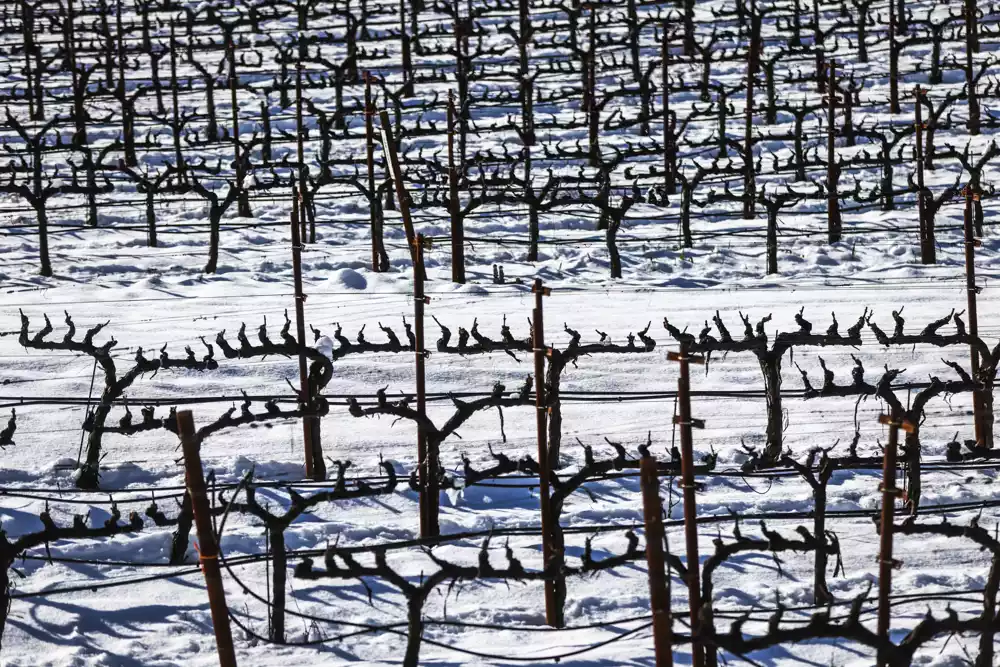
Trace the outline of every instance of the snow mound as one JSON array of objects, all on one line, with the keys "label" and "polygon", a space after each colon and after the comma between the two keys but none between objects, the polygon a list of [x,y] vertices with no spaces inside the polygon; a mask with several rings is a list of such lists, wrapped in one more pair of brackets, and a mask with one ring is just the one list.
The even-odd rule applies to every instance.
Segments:
[{"label": "snow mound", "polygon": [[331,277],[331,282],[335,283],[347,289],[362,290],[366,289],[368,284],[367,279],[355,270],[345,268],[338,271]]}]

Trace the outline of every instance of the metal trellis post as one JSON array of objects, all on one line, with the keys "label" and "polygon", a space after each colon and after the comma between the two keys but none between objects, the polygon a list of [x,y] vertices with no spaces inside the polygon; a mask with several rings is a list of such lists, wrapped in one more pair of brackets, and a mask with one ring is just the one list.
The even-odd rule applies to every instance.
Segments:
[{"label": "metal trellis post", "polygon": [[[535,306],[533,311],[532,326],[536,403],[536,422],[538,451],[539,485],[543,555],[544,568],[548,569],[556,555],[551,524],[552,520],[550,498],[550,475],[547,436],[547,413],[548,409],[545,386],[545,360],[548,353],[544,340],[543,297],[550,294],[550,290],[544,287],[540,279],[536,279],[532,289],[535,296]],[[546,579],[545,586],[546,623],[553,627],[562,627],[564,623],[554,581]]]},{"label": "metal trellis post", "polygon": [[697,525],[696,488],[694,473],[692,427],[704,428],[704,421],[691,418],[689,366],[691,362],[704,363],[704,357],[690,354],[687,341],[681,341],[679,353],[668,352],[668,360],[679,362],[680,368],[678,383],[678,400],[679,414],[674,417],[674,422],[679,426],[681,449],[681,469],[688,578],[689,604],[692,635],[692,664],[696,667],[705,667],[704,645],[699,638],[700,626],[701,592]]},{"label": "metal trellis post", "polygon": [[662,506],[659,494],[659,483],[656,458],[648,456],[642,459],[640,464],[646,543],[646,554],[650,595],[650,604],[653,617],[653,633],[656,667],[673,667],[672,641],[672,616],[671,612],[669,578],[666,574],[664,560],[664,527],[662,521]]}]

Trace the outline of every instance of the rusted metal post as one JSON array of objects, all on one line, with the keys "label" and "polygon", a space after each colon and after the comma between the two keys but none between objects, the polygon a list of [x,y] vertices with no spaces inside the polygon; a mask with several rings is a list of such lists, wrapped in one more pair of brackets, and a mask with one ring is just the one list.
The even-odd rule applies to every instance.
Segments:
[{"label": "rusted metal post", "polygon": [[237,667],[236,659],[218,556],[219,552],[213,528],[202,464],[200,457],[200,444],[196,438],[192,413],[189,409],[177,412],[176,419],[184,456],[186,485],[191,501],[198,538],[199,561],[205,578],[220,664],[221,667]]},{"label": "rusted metal post", "polygon": [[[391,122],[387,110],[381,110],[380,117],[383,149],[388,159],[391,175],[397,196],[398,205],[413,263],[417,264],[416,247],[416,236],[410,213],[410,199],[404,183],[392,132]],[[426,274],[422,275],[426,280]]]},{"label": "rusted metal post", "polygon": [[673,667],[672,640],[672,617],[670,599],[669,578],[666,574],[664,555],[664,542],[665,534],[662,519],[662,506],[659,494],[659,483],[656,459],[650,456],[642,458],[640,466],[646,541],[646,554],[650,595],[650,604],[653,617],[653,635],[656,667]]},{"label": "rusted metal post", "polygon": [[371,85],[372,78],[369,72],[365,71],[364,75],[365,87],[365,125],[366,147],[367,185],[370,199],[369,203],[372,250],[372,266],[374,272],[385,272],[390,268],[384,244],[382,211],[375,183],[375,173],[374,152],[375,146],[373,118],[375,114],[375,109],[372,102]]},{"label": "rusted metal post", "polygon": [[699,638],[700,626],[701,592],[697,524],[696,487],[694,477],[692,426],[703,427],[703,422],[692,419],[690,403],[690,384],[689,365],[692,361],[696,363],[703,363],[703,358],[699,356],[692,356],[689,351],[687,342],[681,340],[679,353],[668,353],[668,360],[679,362],[680,368],[678,383],[678,413],[673,420],[679,427],[681,450],[681,469],[687,564],[690,617],[692,633],[692,666],[697,667],[705,667],[704,645]]},{"label": "rusted metal post", "polygon": [[828,104],[827,153],[828,242],[832,244],[840,241],[842,237],[842,223],[838,187],[840,168],[836,159],[835,126],[837,101],[836,64],[832,59],[829,64],[829,72],[827,88]]},{"label": "rusted metal post", "polygon": [[428,442],[424,423],[426,419],[426,406],[424,317],[425,305],[429,301],[424,292],[424,274],[423,257],[424,238],[421,234],[416,236],[414,249],[415,261],[413,269],[414,289],[414,337],[417,409],[419,418],[417,425],[418,469],[420,488],[420,524],[422,537],[433,537],[439,534],[438,509],[438,454],[436,442]]},{"label": "rusted metal post", "polygon": [[934,264],[936,260],[935,235],[932,217],[928,215],[927,192],[925,186],[923,142],[923,131],[925,127],[922,116],[922,101],[924,92],[918,84],[915,90],[915,157],[917,164],[916,170],[918,193],[918,214],[920,234],[921,260],[923,264]]},{"label": "rusted metal post", "polygon": [[[895,565],[893,558],[893,540],[895,500],[900,494],[900,490],[895,487],[895,479],[899,428],[904,425],[899,414],[882,415],[878,418],[881,423],[889,426],[888,442],[883,452],[883,480],[881,488],[882,496],[879,563],[879,599],[877,621],[877,634],[882,639],[888,642],[891,614],[890,600],[892,571]],[[879,667],[883,667],[888,664],[887,658],[880,651],[877,662]]]},{"label": "rusted metal post", "polygon": [[[975,247],[981,244],[974,236],[973,221],[973,200],[977,195],[973,192],[972,185],[964,187],[965,200],[964,223],[964,234],[966,277],[968,333],[970,344],[970,369],[972,378],[976,381],[980,381],[980,355],[976,344],[978,340],[977,289],[975,275]],[[982,416],[982,407],[983,403],[981,391],[973,391],[973,409],[976,441],[977,447],[987,447],[985,432]]]},{"label": "rusted metal post", "polygon": [[447,128],[448,140],[447,144],[448,164],[449,209],[451,229],[452,280],[456,283],[465,283],[464,248],[464,230],[460,204],[458,184],[459,176],[455,166],[454,151],[455,115],[453,91],[449,91],[447,110]]},{"label": "rusted metal post", "polygon": [[[556,556],[552,528],[552,519],[550,501],[550,475],[547,439],[547,415],[548,409],[545,388],[545,360],[548,353],[544,340],[543,297],[550,293],[549,289],[544,287],[540,279],[536,279],[532,290],[535,296],[535,306],[532,319],[532,331],[536,402],[536,421],[539,475],[539,490],[543,554],[543,564],[546,569]],[[562,627],[564,623],[561,605],[557,599],[555,582],[547,578],[545,586],[546,623],[552,627]]]},{"label": "rusted metal post", "polygon": [[[300,408],[309,413],[316,407],[308,374],[308,363],[305,351],[306,344],[304,314],[304,302],[306,297],[303,291],[302,280],[301,252],[302,248],[299,224],[302,203],[301,191],[296,188],[293,178],[293,200],[291,224],[293,271],[297,338],[299,346]],[[305,455],[305,477],[319,481],[324,480],[326,476],[326,467],[323,459],[320,435],[320,418],[311,414],[305,414],[303,418],[303,431]]]}]

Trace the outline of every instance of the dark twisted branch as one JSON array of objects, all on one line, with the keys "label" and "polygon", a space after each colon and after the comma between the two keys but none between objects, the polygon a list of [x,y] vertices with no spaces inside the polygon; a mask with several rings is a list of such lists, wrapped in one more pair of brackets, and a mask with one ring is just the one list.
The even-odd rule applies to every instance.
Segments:
[{"label": "dark twisted branch", "polygon": [[167,354],[165,345],[157,359],[144,358],[142,348],[137,349],[132,367],[120,374],[111,353],[118,343],[113,337],[101,345],[95,344],[94,339],[108,323],[99,324],[86,331],[82,340],[76,340],[76,326],[67,312],[65,318],[67,331],[61,341],[46,340],[53,330],[49,317],[44,315],[45,326],[29,338],[29,319],[22,311],[19,343],[26,348],[50,351],[67,351],[92,356],[103,371],[105,386],[97,406],[87,417],[89,434],[86,457],[77,480],[78,488],[97,489],[99,481],[99,464],[102,457],[101,440],[112,405],[144,373],[155,373],[162,369],[214,370],[219,366],[214,358],[214,348],[206,343],[207,353],[202,359],[197,359],[190,347],[186,348],[187,356],[182,359],[174,359]]},{"label": "dark twisted branch", "polygon": [[372,602],[372,588],[363,580],[368,577],[381,579],[398,589],[407,600],[408,614],[408,637],[406,653],[402,664],[407,667],[417,667],[423,628],[422,615],[424,604],[430,595],[438,586],[450,581],[452,587],[458,581],[491,580],[526,582],[550,580],[557,577],[581,576],[618,567],[645,557],[637,537],[630,530],[626,535],[629,544],[624,552],[601,560],[594,560],[589,539],[578,567],[567,566],[561,559],[552,559],[544,570],[528,570],[515,555],[509,544],[504,547],[506,566],[498,569],[490,560],[490,539],[486,538],[480,547],[476,564],[465,565],[447,561],[435,555],[431,549],[424,549],[424,555],[438,568],[432,573],[421,572],[416,584],[389,564],[386,549],[374,548],[373,563],[362,563],[349,550],[333,545],[328,548],[325,557],[325,570],[315,570],[311,559],[303,559],[295,570],[295,577],[310,580],[333,579],[358,579],[366,589]]},{"label": "dark twisted branch", "polygon": [[11,415],[6,426],[0,432],[0,448],[4,448],[7,446],[11,446],[15,445],[13,438],[16,431],[16,410],[12,409],[11,411]]},{"label": "dark twisted branch", "polygon": [[121,513],[116,504],[112,503],[110,511],[111,516],[100,526],[87,526],[85,515],[75,515],[72,526],[58,526],[50,515],[48,508],[39,515],[43,530],[23,535],[11,542],[6,532],[0,528],[0,604],[0,641],[3,634],[11,603],[10,592],[10,571],[17,558],[29,549],[60,540],[70,540],[108,537],[140,531],[144,526],[142,519],[136,512],[130,512],[127,523],[120,523]]},{"label": "dark twisted branch", "polygon": [[381,460],[380,465],[388,478],[382,486],[374,487],[361,480],[357,480],[349,487],[344,473],[351,465],[350,461],[334,461],[338,471],[333,489],[321,491],[307,496],[301,495],[291,488],[286,489],[291,505],[279,514],[261,504],[257,496],[257,488],[251,483],[253,472],[248,472],[245,485],[244,502],[228,501],[219,492],[219,505],[229,507],[234,511],[252,515],[264,523],[269,537],[269,553],[273,561],[273,596],[271,604],[271,621],[269,639],[277,643],[285,643],[285,620],[287,557],[285,545],[285,531],[297,518],[321,504],[336,501],[392,494],[397,484],[395,469],[387,462]]}]

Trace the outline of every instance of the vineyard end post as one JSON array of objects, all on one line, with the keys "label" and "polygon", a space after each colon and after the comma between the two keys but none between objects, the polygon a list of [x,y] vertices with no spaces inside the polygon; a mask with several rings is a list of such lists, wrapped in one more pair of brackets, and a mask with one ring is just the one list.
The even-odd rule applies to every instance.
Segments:
[{"label": "vineyard end post", "polygon": [[205,578],[218,653],[221,667],[236,667],[237,664],[218,556],[219,551],[212,525],[209,503],[200,454],[200,444],[195,433],[192,411],[188,410],[177,411],[176,418],[184,455],[187,490],[191,498],[198,539],[199,559]]}]

